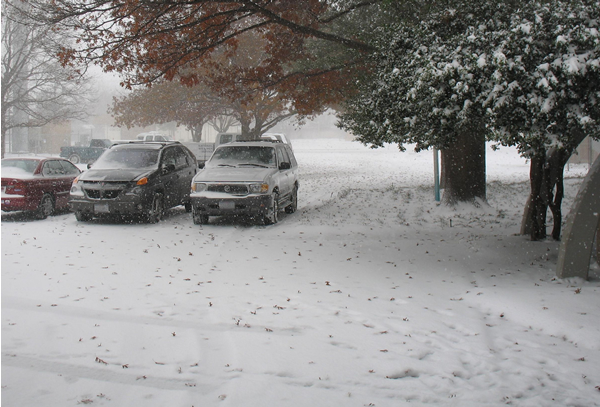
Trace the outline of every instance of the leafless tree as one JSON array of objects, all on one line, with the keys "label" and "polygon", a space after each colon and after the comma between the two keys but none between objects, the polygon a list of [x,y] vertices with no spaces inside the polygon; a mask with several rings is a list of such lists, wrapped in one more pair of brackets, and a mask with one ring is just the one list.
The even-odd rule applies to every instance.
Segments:
[{"label": "leafless tree", "polygon": [[9,132],[24,128],[40,127],[50,123],[73,119],[82,119],[86,117],[91,100],[91,81],[86,75],[62,66],[57,57],[59,46],[69,41],[64,32],[54,31],[51,26],[37,23],[28,18],[24,8],[27,2],[7,0],[2,2],[2,25],[1,90],[1,156],[4,157],[6,148],[6,137]]}]

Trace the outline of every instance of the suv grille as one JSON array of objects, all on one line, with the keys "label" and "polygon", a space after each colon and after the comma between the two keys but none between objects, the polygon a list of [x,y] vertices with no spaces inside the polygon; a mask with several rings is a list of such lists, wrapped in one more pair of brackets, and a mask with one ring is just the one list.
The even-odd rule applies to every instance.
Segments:
[{"label": "suv grille", "polygon": [[109,183],[101,182],[92,182],[88,181],[84,182],[83,189],[86,195],[90,199],[116,199],[119,195],[126,187],[128,183],[113,182]]},{"label": "suv grille", "polygon": [[121,191],[117,190],[101,190],[85,189],[84,191],[90,199],[114,199],[119,195]]},{"label": "suv grille", "polygon": [[206,189],[211,192],[220,192],[232,194],[237,195],[248,195],[248,189],[247,185],[243,184],[209,184]]}]

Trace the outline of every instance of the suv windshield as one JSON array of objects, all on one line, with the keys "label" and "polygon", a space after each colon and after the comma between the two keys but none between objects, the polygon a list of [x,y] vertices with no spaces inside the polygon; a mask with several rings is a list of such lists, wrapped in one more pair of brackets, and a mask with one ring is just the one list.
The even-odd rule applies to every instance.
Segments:
[{"label": "suv windshield", "polygon": [[225,146],[217,149],[209,161],[206,165],[211,167],[222,166],[234,166],[245,165],[266,166],[271,167],[276,165],[274,149],[272,147],[264,146]]},{"label": "suv windshield", "polygon": [[93,169],[126,169],[149,168],[155,168],[158,164],[159,150],[137,149],[117,149],[113,150],[107,150],[93,165]]}]

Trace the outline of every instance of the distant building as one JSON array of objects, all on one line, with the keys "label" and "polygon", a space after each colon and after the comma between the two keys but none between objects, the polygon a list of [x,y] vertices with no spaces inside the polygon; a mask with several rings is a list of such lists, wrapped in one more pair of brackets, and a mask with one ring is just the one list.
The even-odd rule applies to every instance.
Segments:
[{"label": "distant building", "polygon": [[570,164],[577,164],[586,163],[590,165],[593,163],[600,154],[600,141],[595,141],[588,137],[581,143],[577,149],[570,158],[568,162]]}]

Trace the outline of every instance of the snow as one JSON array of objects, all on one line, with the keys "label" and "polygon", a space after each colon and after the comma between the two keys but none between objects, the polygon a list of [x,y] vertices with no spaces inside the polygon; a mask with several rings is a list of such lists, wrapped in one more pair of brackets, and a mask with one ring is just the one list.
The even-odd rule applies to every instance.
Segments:
[{"label": "snow", "polygon": [[[512,149],[488,150],[488,206],[449,208],[434,202],[432,153],[399,152],[395,146],[375,150],[344,140],[296,140],[293,146],[302,169],[298,211],[293,215],[282,214],[280,223],[267,227],[225,219],[212,219],[209,225],[196,227],[182,207],[171,209],[159,224],[126,224],[108,220],[78,223],[72,214],[58,214],[40,222],[19,214],[2,214],[2,403],[7,406],[390,406],[405,405],[498,406],[508,404],[523,406],[600,406],[600,331],[598,320],[600,281],[596,264],[590,281],[555,278],[558,244],[552,240],[533,242],[517,234],[528,189],[528,164]],[[570,166],[566,172],[566,199],[562,210],[567,213],[587,166]]]}]

